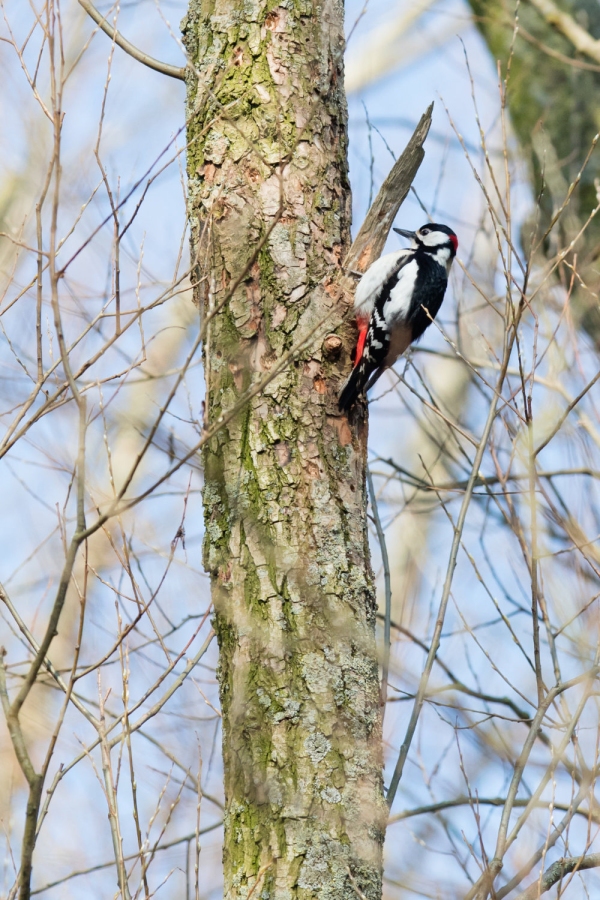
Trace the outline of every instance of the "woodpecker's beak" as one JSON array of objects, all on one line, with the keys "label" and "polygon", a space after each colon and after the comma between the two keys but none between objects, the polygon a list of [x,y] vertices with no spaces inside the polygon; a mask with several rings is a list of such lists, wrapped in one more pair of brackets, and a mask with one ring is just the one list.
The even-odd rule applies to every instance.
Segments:
[{"label": "woodpecker's beak", "polygon": [[404,237],[412,240],[416,240],[416,233],[406,230],[394,227],[393,230]]}]

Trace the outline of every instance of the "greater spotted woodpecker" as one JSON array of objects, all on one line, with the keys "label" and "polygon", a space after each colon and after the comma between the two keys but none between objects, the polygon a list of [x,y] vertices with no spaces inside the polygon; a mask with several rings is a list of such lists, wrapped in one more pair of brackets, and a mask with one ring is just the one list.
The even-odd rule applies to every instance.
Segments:
[{"label": "greater spotted woodpecker", "polygon": [[411,240],[411,247],[381,257],[364,273],[356,289],[354,306],[359,333],[353,370],[339,395],[339,409],[347,412],[361,393],[367,392],[385,370],[393,365],[401,354],[422,335],[440,309],[447,285],[450,268],[458,247],[458,239],[453,230],[445,225],[428,223],[415,232],[394,228],[396,232]]}]

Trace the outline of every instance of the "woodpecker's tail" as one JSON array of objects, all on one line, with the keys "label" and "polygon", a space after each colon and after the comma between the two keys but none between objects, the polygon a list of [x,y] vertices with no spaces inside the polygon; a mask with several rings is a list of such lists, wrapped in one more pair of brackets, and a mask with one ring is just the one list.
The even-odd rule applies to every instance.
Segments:
[{"label": "woodpecker's tail", "polygon": [[338,401],[338,406],[341,412],[347,412],[356,401],[364,389],[370,374],[370,369],[368,360],[364,359],[355,366],[340,393]]},{"label": "woodpecker's tail", "polygon": [[338,404],[340,411],[347,412],[356,401],[361,394],[366,394],[377,381],[387,368],[385,365],[377,367],[369,366],[369,361],[365,359],[358,365],[353,370],[339,395]]}]

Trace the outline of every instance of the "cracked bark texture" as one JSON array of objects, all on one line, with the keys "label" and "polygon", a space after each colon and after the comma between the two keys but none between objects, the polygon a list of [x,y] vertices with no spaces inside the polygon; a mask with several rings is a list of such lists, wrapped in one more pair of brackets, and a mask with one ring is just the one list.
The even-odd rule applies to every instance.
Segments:
[{"label": "cracked bark texture", "polygon": [[[340,262],[349,253],[350,197],[347,168],[347,118],[343,84],[343,0],[289,0],[278,5],[264,0],[192,0],[183,24],[184,40],[196,71],[188,85],[188,152],[189,204],[198,301],[204,312],[219,309],[210,323],[204,349],[207,386],[206,419],[210,424],[235,405],[244,390],[265,376],[301,337],[327,316],[323,333],[209,442],[204,451],[205,565],[211,576],[220,658],[218,674],[223,718],[223,749],[226,805],[224,849],[225,897],[354,899],[357,895],[348,873],[368,900],[381,898],[382,845],[387,813],[382,791],[381,725],[375,637],[375,594],[368,552],[365,481],[366,421],[360,409],[351,423],[337,412],[337,392],[349,369],[354,327],[343,322],[349,302],[339,285]],[[247,267],[247,276],[222,308],[218,307]]]}]

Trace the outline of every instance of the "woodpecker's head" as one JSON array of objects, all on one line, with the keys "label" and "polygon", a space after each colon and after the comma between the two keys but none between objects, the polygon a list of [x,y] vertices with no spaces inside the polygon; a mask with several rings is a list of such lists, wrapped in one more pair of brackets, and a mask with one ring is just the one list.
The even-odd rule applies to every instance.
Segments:
[{"label": "woodpecker's head", "polygon": [[420,248],[437,256],[440,251],[446,251],[443,255],[449,260],[453,259],[456,253],[458,245],[458,239],[454,231],[446,225],[434,223],[427,223],[415,232],[411,232],[403,229],[394,228],[394,231],[407,238],[410,239],[412,247],[416,249]]}]

